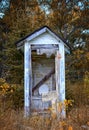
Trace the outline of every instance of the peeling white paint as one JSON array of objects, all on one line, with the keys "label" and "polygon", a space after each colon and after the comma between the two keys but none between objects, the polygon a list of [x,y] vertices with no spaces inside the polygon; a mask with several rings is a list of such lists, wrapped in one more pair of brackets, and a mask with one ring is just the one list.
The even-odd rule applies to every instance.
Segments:
[{"label": "peeling white paint", "polygon": [[29,116],[30,112],[31,97],[32,88],[31,83],[32,85],[31,81],[31,77],[32,73],[31,70],[32,72],[31,67],[31,47],[30,47],[28,42],[26,42],[24,46],[24,103],[25,117]]},{"label": "peeling white paint", "polygon": [[[59,45],[59,51],[58,49],[57,54],[55,58],[55,65],[56,79],[56,89],[58,98],[58,102],[59,102],[63,103],[65,99],[65,55],[64,46],[61,42]],[[66,110],[62,109],[62,114],[64,118],[65,116],[65,111]],[[60,54],[60,58],[59,56]]]},{"label": "peeling white paint", "polygon": [[[17,48],[22,50],[22,52],[24,47],[24,103],[25,117],[29,116],[30,115],[30,111],[31,105],[35,106],[40,109],[40,107],[47,108],[48,105],[49,107],[49,100],[53,104],[60,102],[62,102],[63,103],[65,99],[65,50],[67,54],[68,53],[70,48],[69,47],[66,43],[64,43],[60,37],[59,37],[48,28],[47,27],[43,27],[43,28],[36,31],[30,35],[29,35],[18,42],[17,43]],[[52,91],[52,92],[48,92],[46,96],[45,94],[42,98],[44,99],[44,101],[40,98],[39,100],[39,91],[37,88],[35,95],[38,98],[33,99],[32,94],[32,84],[34,88],[34,84],[35,85],[47,74],[50,69],[54,67],[54,63],[55,61],[55,72],[56,88],[55,92],[53,94],[53,89],[52,89],[54,80],[53,81],[52,74],[50,78],[51,79],[46,79],[49,80],[44,83],[47,84],[50,91],[52,90]],[[53,53],[55,56],[55,60],[47,64],[47,61],[43,59],[40,59],[40,55],[44,54],[45,53],[49,58]],[[32,61],[31,56],[31,51],[35,52],[36,50],[39,58],[39,60],[36,59],[36,63],[34,64]],[[65,118],[65,110],[63,108],[62,112],[62,114]],[[35,100],[32,105],[32,103],[31,100]],[[32,80],[32,75],[33,77],[33,83]],[[42,60],[44,61],[42,64]],[[36,66],[32,68],[32,66]],[[32,63],[32,65],[31,66],[31,61]],[[33,60],[34,61],[35,57]],[[32,74],[33,71],[33,76]],[[40,71],[41,69],[41,73]],[[47,104],[46,102],[47,100]],[[46,57],[45,58],[46,60]],[[56,107],[57,109],[57,106]]]}]

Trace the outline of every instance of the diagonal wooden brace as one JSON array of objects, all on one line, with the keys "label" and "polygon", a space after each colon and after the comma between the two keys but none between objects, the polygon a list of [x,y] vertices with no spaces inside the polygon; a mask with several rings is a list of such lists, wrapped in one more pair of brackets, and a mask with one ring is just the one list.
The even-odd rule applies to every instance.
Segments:
[{"label": "diagonal wooden brace", "polygon": [[38,88],[46,81],[51,77],[51,75],[55,73],[55,68],[53,68],[50,72],[43,77],[33,88],[32,91],[33,92]]}]

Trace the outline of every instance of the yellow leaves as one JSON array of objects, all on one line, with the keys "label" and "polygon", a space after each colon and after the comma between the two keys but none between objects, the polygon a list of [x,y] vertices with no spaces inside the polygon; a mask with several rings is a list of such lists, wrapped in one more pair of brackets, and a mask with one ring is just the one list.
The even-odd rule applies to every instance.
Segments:
[{"label": "yellow leaves", "polygon": [[8,83],[4,83],[3,86],[3,88],[7,89],[6,90],[10,88],[9,84]]},{"label": "yellow leaves", "polygon": [[5,79],[1,78],[0,79],[0,86],[5,83]]},{"label": "yellow leaves", "polygon": [[6,94],[6,93],[10,87],[7,83],[3,83],[5,84],[0,85],[0,90],[1,94],[4,94],[2,95]]},{"label": "yellow leaves", "polygon": [[70,126],[69,125],[68,130],[73,130],[72,126]]},{"label": "yellow leaves", "polygon": [[59,121],[59,125],[62,126],[66,126],[68,124],[64,121]]},{"label": "yellow leaves", "polygon": [[58,111],[61,112],[63,108],[65,110],[66,108],[67,110],[69,106],[72,106],[74,101],[73,100],[69,100],[65,99],[64,102],[59,102],[58,107]]},{"label": "yellow leaves", "polygon": [[65,106],[72,106],[73,100],[66,100],[65,98],[64,102]]},{"label": "yellow leaves", "polygon": [[0,94],[3,95],[7,94],[9,92],[13,93],[13,89],[11,87],[4,79],[0,79]]},{"label": "yellow leaves", "polygon": [[51,111],[54,109],[51,107],[49,107],[48,110]]}]

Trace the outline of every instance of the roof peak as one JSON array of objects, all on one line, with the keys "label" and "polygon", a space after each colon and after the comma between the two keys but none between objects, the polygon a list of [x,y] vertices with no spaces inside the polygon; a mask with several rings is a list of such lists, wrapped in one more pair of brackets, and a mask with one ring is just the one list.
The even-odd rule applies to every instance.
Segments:
[{"label": "roof peak", "polygon": [[58,38],[63,41],[66,45],[67,46],[70,48],[71,48],[66,42],[66,41],[53,31],[47,26],[45,25],[41,27],[34,31],[30,34],[27,35],[19,40],[15,43],[17,45],[21,42],[25,40],[29,37],[31,38],[31,40],[40,35],[46,32],[47,31],[52,34],[57,38]]}]

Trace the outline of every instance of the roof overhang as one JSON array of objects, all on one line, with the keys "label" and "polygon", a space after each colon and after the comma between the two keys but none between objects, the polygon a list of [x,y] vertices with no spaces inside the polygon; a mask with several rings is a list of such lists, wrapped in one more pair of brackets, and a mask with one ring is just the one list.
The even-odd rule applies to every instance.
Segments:
[{"label": "roof overhang", "polygon": [[66,52],[68,52],[68,54],[71,48],[65,41],[64,39],[63,39],[54,32],[48,27],[47,26],[43,26],[43,27],[26,36],[15,43],[17,47],[17,49],[19,49],[23,48],[24,45],[27,40],[30,44],[30,41],[34,39],[47,32],[51,35],[58,41],[63,43],[65,47]]}]

